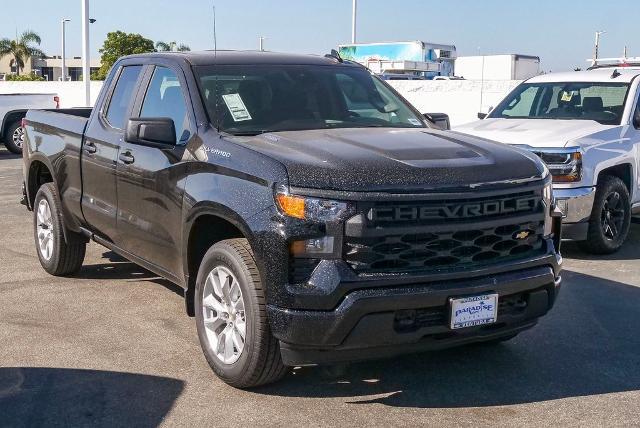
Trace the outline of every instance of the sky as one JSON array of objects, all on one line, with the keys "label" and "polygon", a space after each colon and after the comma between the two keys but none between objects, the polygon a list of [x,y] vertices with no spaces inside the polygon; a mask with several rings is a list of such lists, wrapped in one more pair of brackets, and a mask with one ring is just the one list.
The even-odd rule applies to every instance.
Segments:
[{"label": "sky", "polygon": [[[597,1],[593,0],[358,0],[357,42],[417,40],[456,45],[459,55],[519,53],[540,56],[543,71],[560,71],[587,66],[586,59],[592,56],[595,30],[607,31],[601,36],[600,57],[621,57],[624,46],[628,46],[630,56],[640,56],[640,0]],[[118,30],[139,33],[152,40],[187,44],[194,50],[213,49],[213,2],[216,7],[217,49],[258,49],[258,36],[266,36],[265,48],[272,51],[324,54],[339,44],[351,42],[351,0],[132,0],[90,0],[90,16],[98,21],[91,25],[91,56],[99,56],[98,51],[108,32]],[[16,33],[28,29],[36,31],[42,38],[41,48],[49,55],[59,55],[61,51],[60,19],[68,17],[72,20],[67,26],[67,56],[81,55],[81,0],[32,0],[26,3],[9,0],[0,0],[0,38],[14,38]]]}]

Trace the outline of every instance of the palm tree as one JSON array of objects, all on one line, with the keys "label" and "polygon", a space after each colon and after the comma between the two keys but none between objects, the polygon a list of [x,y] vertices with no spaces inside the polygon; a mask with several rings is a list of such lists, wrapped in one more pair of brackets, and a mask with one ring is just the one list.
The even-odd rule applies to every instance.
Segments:
[{"label": "palm tree", "polygon": [[177,44],[175,41],[167,43],[162,41],[158,41],[155,46],[158,52],[165,52],[176,51],[181,52],[190,51],[190,46],[183,44]]},{"label": "palm tree", "polygon": [[16,74],[19,75],[21,70],[23,70],[25,66],[25,60],[34,57],[40,58],[45,56],[44,52],[37,47],[33,46],[33,44],[40,45],[41,39],[39,35],[33,31],[27,30],[15,40],[7,39],[9,38],[0,39],[0,58],[10,54],[14,57],[16,68]]}]

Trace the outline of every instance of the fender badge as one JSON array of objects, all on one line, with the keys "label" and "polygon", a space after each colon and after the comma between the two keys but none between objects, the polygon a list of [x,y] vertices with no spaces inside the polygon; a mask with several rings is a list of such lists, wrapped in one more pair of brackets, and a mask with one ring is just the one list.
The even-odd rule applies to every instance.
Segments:
[{"label": "fender badge", "polygon": [[523,231],[518,232],[513,235],[513,238],[519,240],[523,240],[530,236],[530,234],[531,232],[527,230],[523,230]]}]

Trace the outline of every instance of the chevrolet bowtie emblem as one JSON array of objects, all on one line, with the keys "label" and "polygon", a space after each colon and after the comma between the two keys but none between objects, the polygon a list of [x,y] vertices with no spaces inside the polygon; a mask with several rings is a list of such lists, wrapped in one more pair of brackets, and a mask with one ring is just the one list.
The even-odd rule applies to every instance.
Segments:
[{"label": "chevrolet bowtie emblem", "polygon": [[528,231],[521,231],[516,234],[515,235],[515,239],[520,240],[526,239],[530,234],[530,232]]}]

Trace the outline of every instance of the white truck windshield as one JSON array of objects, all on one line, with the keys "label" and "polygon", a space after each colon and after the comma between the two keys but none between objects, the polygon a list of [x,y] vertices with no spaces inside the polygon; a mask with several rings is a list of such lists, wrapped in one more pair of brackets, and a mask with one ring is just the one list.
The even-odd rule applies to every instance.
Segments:
[{"label": "white truck windshield", "polygon": [[519,118],[542,119],[582,120],[592,120],[603,124],[620,125],[629,86],[628,83],[571,82],[563,83],[526,83],[521,85],[514,91],[488,115],[492,118]]}]

